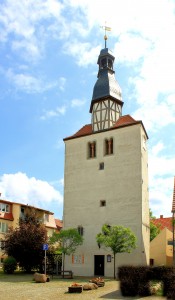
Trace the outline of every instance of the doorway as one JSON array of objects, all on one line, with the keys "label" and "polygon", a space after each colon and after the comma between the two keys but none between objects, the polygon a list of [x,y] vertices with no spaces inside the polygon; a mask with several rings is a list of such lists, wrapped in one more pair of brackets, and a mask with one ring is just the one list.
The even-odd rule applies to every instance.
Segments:
[{"label": "doorway", "polygon": [[97,276],[104,276],[104,255],[94,255],[94,275]]}]

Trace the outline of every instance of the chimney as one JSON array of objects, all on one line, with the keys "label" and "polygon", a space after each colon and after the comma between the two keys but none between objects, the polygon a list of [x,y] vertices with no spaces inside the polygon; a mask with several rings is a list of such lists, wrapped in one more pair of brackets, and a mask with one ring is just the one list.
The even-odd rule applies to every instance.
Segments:
[{"label": "chimney", "polygon": [[160,218],[163,218],[163,215],[160,215]]}]

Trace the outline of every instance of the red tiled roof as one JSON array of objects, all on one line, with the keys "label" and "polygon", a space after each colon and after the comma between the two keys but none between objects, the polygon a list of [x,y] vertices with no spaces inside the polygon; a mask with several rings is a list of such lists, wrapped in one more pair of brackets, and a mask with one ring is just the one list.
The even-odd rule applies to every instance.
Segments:
[{"label": "red tiled roof", "polygon": [[63,221],[58,219],[55,219],[56,226],[60,229],[63,227]]},{"label": "red tiled roof", "polygon": [[[137,121],[133,119],[130,115],[124,115],[126,116],[121,116],[115,124],[114,126],[109,129],[110,130],[112,130],[116,128],[128,126],[137,124],[141,123],[144,129],[144,127],[141,121]],[[90,124],[86,124],[88,125],[83,126],[80,130],[73,135],[66,138],[63,140],[67,140],[83,136],[89,135],[95,133],[92,130],[92,125]],[[146,131],[145,132],[146,134]]]},{"label": "red tiled roof", "polygon": [[174,179],[174,186],[173,195],[172,208],[172,212],[175,212],[175,176]]},{"label": "red tiled roof", "polygon": [[119,127],[124,125],[133,124],[137,124],[138,122],[129,115],[124,115],[126,116],[121,116],[118,120],[114,126],[115,127]]},{"label": "red tiled roof", "polygon": [[164,216],[160,216],[160,218],[152,219],[151,220],[151,221],[154,225],[159,226],[160,230],[163,230],[165,228],[169,229],[171,231],[173,230],[172,223],[172,217],[164,218],[162,217]]},{"label": "red tiled roof", "polygon": [[93,133],[92,130],[92,125],[90,124],[83,126],[80,130],[73,135],[65,138],[62,140],[67,140],[78,137],[89,135]]}]

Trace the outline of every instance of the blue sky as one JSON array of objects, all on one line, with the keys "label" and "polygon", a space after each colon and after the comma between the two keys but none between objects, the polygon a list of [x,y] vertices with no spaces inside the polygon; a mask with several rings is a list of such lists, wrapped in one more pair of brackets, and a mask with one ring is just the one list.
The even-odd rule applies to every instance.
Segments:
[{"label": "blue sky", "polygon": [[148,146],[149,152],[149,184],[150,206],[154,215],[171,216],[171,211],[175,170],[175,41],[175,0],[110,0],[106,1],[96,0],[1,0],[0,11],[0,103],[1,110],[0,125],[1,144],[0,153],[0,186],[1,198],[37,206],[54,212],[57,218],[62,218],[63,202],[64,168],[64,144],[63,139],[79,130],[85,124],[90,123],[89,109],[98,69],[97,60],[100,50],[104,48],[103,31],[100,27],[105,24],[113,29],[109,32],[108,47],[114,52],[116,77],[122,89],[124,105],[123,114],[129,114],[137,120],[142,120],[149,136]]}]

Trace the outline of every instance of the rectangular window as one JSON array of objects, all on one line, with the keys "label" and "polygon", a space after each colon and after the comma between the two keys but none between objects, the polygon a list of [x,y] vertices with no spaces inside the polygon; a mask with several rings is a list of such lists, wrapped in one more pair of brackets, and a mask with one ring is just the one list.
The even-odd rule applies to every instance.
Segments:
[{"label": "rectangular window", "polygon": [[100,207],[102,207],[106,206],[106,200],[100,200]]},{"label": "rectangular window", "polygon": [[24,207],[21,207],[21,213],[24,213],[25,210]]},{"label": "rectangular window", "polygon": [[9,212],[10,211],[9,206],[8,204],[0,203],[0,211],[5,212]]},{"label": "rectangular window", "polygon": [[113,138],[109,138],[111,139],[106,139],[105,142],[105,155],[108,155],[113,154]]},{"label": "rectangular window", "polygon": [[89,142],[88,145],[88,158],[95,158],[96,156],[96,142]]},{"label": "rectangular window", "polygon": [[49,222],[49,214],[45,214],[44,216],[44,220],[45,222]]},{"label": "rectangular window", "polygon": [[3,222],[0,222],[0,232],[2,233],[6,233],[8,230],[8,224]]},{"label": "rectangular window", "polygon": [[82,237],[84,233],[84,228],[82,226],[78,226],[78,232]]},{"label": "rectangular window", "polygon": [[23,220],[25,219],[25,208],[21,206],[21,208],[20,219]]},{"label": "rectangular window", "polygon": [[99,165],[99,170],[104,170],[104,162],[101,162]]}]

